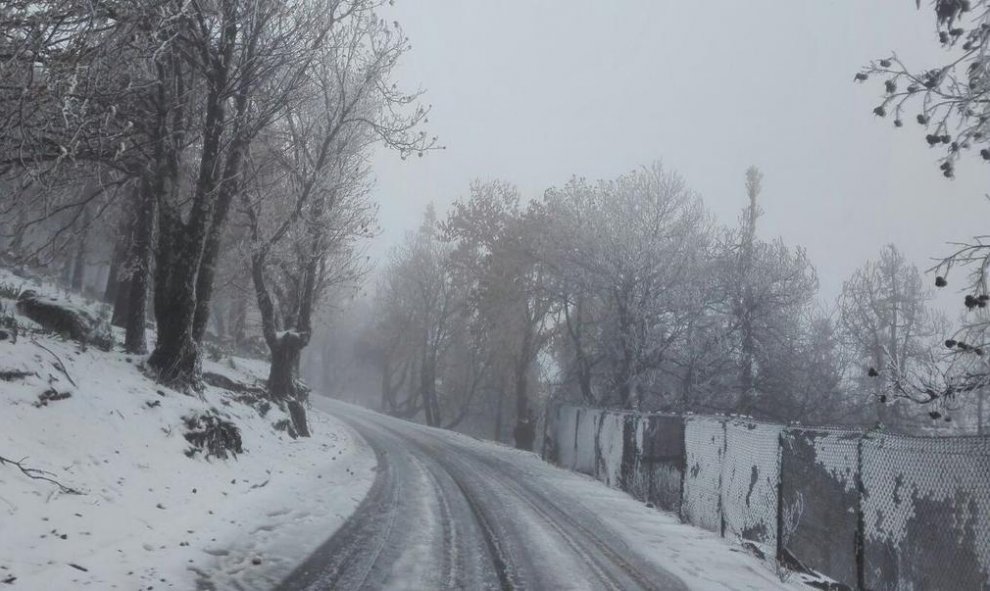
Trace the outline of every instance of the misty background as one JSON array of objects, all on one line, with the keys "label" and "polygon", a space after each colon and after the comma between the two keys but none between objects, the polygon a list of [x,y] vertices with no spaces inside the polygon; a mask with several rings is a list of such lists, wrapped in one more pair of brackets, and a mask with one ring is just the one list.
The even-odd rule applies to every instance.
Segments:
[{"label": "misty background", "polygon": [[[423,207],[432,201],[440,212],[465,193],[472,178],[512,181],[530,199],[574,176],[609,179],[658,159],[682,176],[723,224],[734,225],[746,202],[742,179],[747,166],[758,165],[764,175],[758,236],[805,247],[818,272],[821,298],[832,300],[855,268],[892,242],[923,271],[951,252],[946,243],[980,235],[990,171],[978,159],[964,158],[953,181],[944,180],[936,164],[940,152],[929,149],[913,120],[900,130],[870,113],[882,94],[876,85],[854,86],[853,76],[865,63],[896,51],[908,64],[934,67],[947,54],[938,47],[933,12],[896,3],[796,0],[792,2],[660,2],[640,0],[617,2],[509,0],[495,3],[433,0],[428,4],[398,0],[382,14],[399,22],[413,45],[396,70],[399,82],[427,90],[423,101],[432,105],[429,126],[447,150],[403,161],[381,150],[373,161],[382,235],[371,243],[369,254],[377,261],[421,222]],[[955,290],[939,290],[938,303],[953,319],[959,310]]]}]

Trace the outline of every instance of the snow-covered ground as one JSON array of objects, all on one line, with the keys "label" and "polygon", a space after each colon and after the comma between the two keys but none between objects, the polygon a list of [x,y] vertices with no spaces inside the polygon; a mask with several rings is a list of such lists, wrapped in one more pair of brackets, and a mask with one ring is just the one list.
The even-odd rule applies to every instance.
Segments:
[{"label": "snow-covered ground", "polygon": [[[158,385],[141,372],[143,357],[81,348],[78,344],[52,336],[22,335],[16,344],[0,340],[0,372],[24,371],[33,375],[0,381],[0,455],[34,469],[83,494],[69,494],[52,482],[29,478],[12,464],[0,465],[0,589],[269,589],[339,527],[364,497],[375,476],[375,456],[369,447],[349,428],[320,410],[310,410],[312,438],[293,440],[271,424],[284,416],[275,408],[262,417],[257,409],[234,400],[234,394],[209,386],[200,395],[189,395]],[[239,426],[245,452],[232,459],[188,457],[183,417],[213,409]],[[249,382],[266,371],[264,363],[237,359],[207,364],[205,369]],[[0,270],[0,283],[39,288]],[[45,391],[70,394],[68,398],[40,402]],[[13,302],[1,301],[9,314]]]}]

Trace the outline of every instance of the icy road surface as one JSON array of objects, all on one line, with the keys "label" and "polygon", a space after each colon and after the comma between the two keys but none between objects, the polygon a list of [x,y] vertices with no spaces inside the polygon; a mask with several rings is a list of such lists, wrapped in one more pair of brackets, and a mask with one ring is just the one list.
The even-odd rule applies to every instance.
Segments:
[{"label": "icy road surface", "polygon": [[656,511],[587,477],[549,466],[536,455],[407,422],[314,396],[314,404],[348,422],[372,445],[378,458],[378,478],[355,514],[279,587],[284,591],[319,590],[365,590],[516,589],[555,590],[576,589],[741,590],[802,589],[797,584],[783,585],[769,567],[713,534],[681,524],[673,516]]}]

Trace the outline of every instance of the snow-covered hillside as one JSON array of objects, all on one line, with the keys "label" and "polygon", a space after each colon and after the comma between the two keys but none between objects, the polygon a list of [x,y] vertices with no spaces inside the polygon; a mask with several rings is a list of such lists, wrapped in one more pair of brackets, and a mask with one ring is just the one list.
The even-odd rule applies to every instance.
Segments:
[{"label": "snow-covered hillside", "polygon": [[[313,437],[295,440],[273,427],[285,413],[238,401],[238,394],[210,386],[198,394],[184,394],[157,384],[142,372],[143,357],[86,348],[54,336],[21,332],[16,342],[0,339],[0,457],[20,464],[0,464],[0,584],[0,588],[22,589],[266,589],[289,572],[343,522],[363,498],[374,478],[375,455],[351,429],[316,409],[309,412]],[[243,452],[227,459],[206,456],[186,439],[189,418],[206,414],[233,421],[240,430]],[[252,382],[266,373],[266,363],[235,358],[205,363],[205,369],[242,382]],[[0,286],[35,289],[61,298],[55,289],[0,271]],[[13,314],[13,302],[3,298],[1,314]],[[31,320],[18,316],[20,326],[32,326]],[[42,478],[32,479],[20,467]],[[74,304],[88,305],[75,295]]]}]

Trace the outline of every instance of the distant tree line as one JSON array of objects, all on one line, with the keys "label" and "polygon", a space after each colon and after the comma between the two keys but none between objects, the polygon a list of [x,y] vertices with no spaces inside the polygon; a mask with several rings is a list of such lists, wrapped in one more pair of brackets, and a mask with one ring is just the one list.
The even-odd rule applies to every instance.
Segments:
[{"label": "distant tree line", "polygon": [[[821,301],[816,273],[804,250],[760,236],[762,174],[753,167],[745,173],[746,204],[735,227],[720,226],[679,176],[655,163],[612,180],[592,181],[577,177],[529,202],[508,182],[476,182],[442,219],[429,207],[418,230],[408,235],[378,275],[373,304],[364,310],[364,327],[352,330],[357,358],[378,381],[379,407],[398,416],[417,417],[434,426],[461,428],[503,440],[525,431],[548,397],[624,409],[740,414],[787,422],[871,425],[879,422],[898,429],[930,428],[929,408],[901,403],[897,394],[903,378],[942,367],[934,354],[945,325],[919,272],[894,246],[888,246],[848,278],[836,303]],[[337,346],[332,355],[348,355]]]}]

